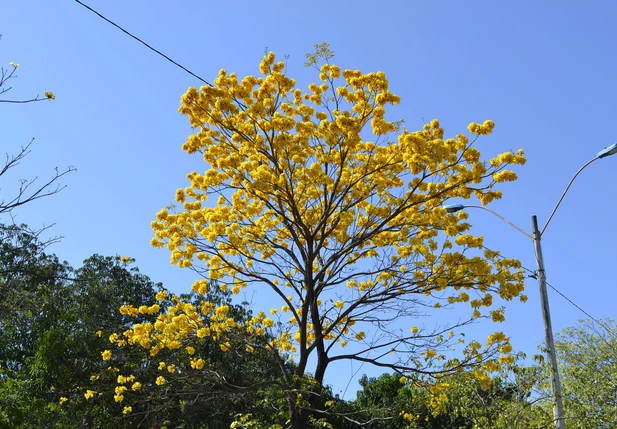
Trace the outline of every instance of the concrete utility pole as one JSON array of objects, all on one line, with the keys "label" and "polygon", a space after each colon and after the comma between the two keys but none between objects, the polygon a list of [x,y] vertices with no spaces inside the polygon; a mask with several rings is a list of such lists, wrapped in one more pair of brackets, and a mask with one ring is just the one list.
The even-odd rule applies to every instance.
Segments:
[{"label": "concrete utility pole", "polygon": [[533,238],[537,267],[537,278],[539,286],[545,338],[546,351],[551,367],[551,375],[550,380],[554,401],[553,411],[556,429],[566,429],[562,397],[562,392],[558,370],[557,363],[550,312],[548,297],[546,286],[546,277],[541,246],[541,234],[538,228],[537,217],[532,215]]}]

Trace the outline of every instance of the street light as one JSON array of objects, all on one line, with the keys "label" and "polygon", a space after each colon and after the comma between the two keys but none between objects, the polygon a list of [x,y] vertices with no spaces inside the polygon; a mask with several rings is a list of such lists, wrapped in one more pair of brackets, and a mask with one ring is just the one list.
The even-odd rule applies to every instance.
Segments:
[{"label": "street light", "polygon": [[603,158],[617,153],[617,144],[614,144],[602,150],[597,154],[597,158]]},{"label": "street light", "polygon": [[555,429],[566,429],[563,406],[561,386],[559,376],[556,356],[554,342],[546,284],[546,276],[541,246],[541,238],[543,234],[576,177],[588,166],[596,160],[612,155],[617,154],[617,144],[613,144],[600,151],[597,156],[585,164],[577,171],[568,184],[557,203],[542,230],[539,230],[536,215],[532,216],[532,235],[529,234],[502,216],[492,210],[482,206],[474,205],[452,204],[442,206],[449,213],[454,213],[467,208],[478,208],[489,212],[496,216],[529,238],[533,241],[537,265],[537,277],[539,285],[545,335],[545,342],[548,356],[551,366],[551,387],[555,404],[553,410],[555,425]]}]

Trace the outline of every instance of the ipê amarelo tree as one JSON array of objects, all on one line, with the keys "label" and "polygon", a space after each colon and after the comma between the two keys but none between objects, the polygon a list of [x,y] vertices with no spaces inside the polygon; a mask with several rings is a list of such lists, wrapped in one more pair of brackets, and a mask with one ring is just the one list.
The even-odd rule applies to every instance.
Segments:
[{"label": "ip\u00ea amarelo tree", "polygon": [[[329,413],[327,405],[318,406],[327,369],[337,361],[360,361],[400,373],[402,382],[418,382],[428,376],[441,377],[450,372],[469,369],[488,384],[488,372],[513,359],[507,337],[498,331],[483,345],[476,341],[467,342],[455,359],[442,353],[460,341],[454,331],[480,317],[502,322],[504,307],[493,308],[494,300],[524,299],[520,263],[485,248],[482,237],[471,235],[466,213],[449,214],[442,207],[447,200],[477,198],[483,206],[502,196],[496,185],[518,178],[508,167],[526,163],[522,151],[503,153],[484,161],[475,145],[477,138],[492,133],[493,121],[469,124],[471,139],[462,134],[446,139],[440,123],[435,119],[418,131],[409,131],[399,122],[386,119],[386,108],[401,101],[389,88],[385,74],[343,70],[329,61],[334,57],[327,44],[320,44],[306,63],[317,71],[319,82],[308,85],[308,92],[299,88],[273,53],[266,54],[258,68],[262,76],[241,78],[222,69],[213,85],[189,89],[182,97],[181,113],[187,115],[194,130],[182,150],[203,157],[206,171],[188,173],[189,186],[176,192],[179,210],[162,209],[156,216],[152,246],[169,248],[173,265],[193,269],[237,294],[245,288],[269,289],[279,301],[267,316],[263,311],[241,326],[228,318],[224,307],[207,306],[198,309],[180,301],[159,317],[157,324],[125,332],[130,344],[143,346],[154,356],[162,349],[183,350],[206,335],[216,338],[224,352],[270,354],[282,372],[276,383],[285,393],[290,428],[302,428]],[[435,328],[416,328],[417,319],[427,312],[460,303],[471,307],[466,319],[449,322],[442,318]],[[197,356],[186,356],[185,371],[204,371],[204,363],[195,364]],[[205,293],[208,281],[199,279],[192,289]],[[293,357],[295,365],[284,365],[285,356]],[[438,399],[444,389],[432,386]]]}]

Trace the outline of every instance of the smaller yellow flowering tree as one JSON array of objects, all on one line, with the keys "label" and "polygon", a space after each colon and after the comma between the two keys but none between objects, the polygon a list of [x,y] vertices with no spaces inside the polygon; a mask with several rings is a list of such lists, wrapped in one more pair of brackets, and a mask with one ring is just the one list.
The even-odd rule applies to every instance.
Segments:
[{"label": "smaller yellow flowering tree", "polygon": [[[152,297],[153,301],[137,306],[125,305],[121,307],[122,316],[134,320],[133,325],[120,333],[100,330],[96,334],[103,346],[99,355],[94,357],[101,365],[98,371],[91,374],[89,383],[80,386],[79,395],[83,406],[106,410],[108,417],[118,419],[124,426],[171,427],[180,426],[197,427],[204,421],[216,419],[217,427],[230,427],[238,413],[251,413],[251,417],[260,421],[285,421],[282,416],[272,415],[272,407],[284,393],[278,385],[279,371],[272,367],[269,357],[257,350],[252,353],[235,353],[243,339],[238,335],[228,335],[229,351],[210,335],[195,336],[189,344],[179,348],[164,348],[145,355],[142,351],[143,342],[155,324],[160,327],[160,314],[175,314],[177,324],[192,309],[200,309],[206,306],[226,309],[227,315],[239,324],[247,323],[253,316],[246,306],[232,304],[230,291],[223,292],[212,282],[204,295],[195,293],[177,296],[162,289]],[[234,394],[221,396],[221,391]],[[173,320],[166,329],[173,329]],[[264,344],[268,338],[264,334]],[[175,426],[168,426],[171,421]]]},{"label": "smaller yellow flowering tree", "polygon": [[[495,356],[501,354],[504,362],[511,360],[507,336],[494,333],[484,345],[476,341],[465,344],[457,360],[443,353],[461,340],[456,335],[462,326],[485,316],[496,322],[504,321],[504,308],[490,309],[497,299],[509,300],[522,295],[523,279],[519,262],[484,248],[482,237],[471,235],[466,213],[449,214],[442,207],[447,200],[477,198],[483,206],[502,196],[496,184],[516,180],[516,174],[507,167],[526,163],[522,151],[503,153],[484,161],[476,145],[477,139],[493,132],[493,121],[468,125],[472,139],[461,133],[450,139],[436,119],[414,132],[386,116],[387,108],[401,101],[390,89],[385,74],[343,70],[330,62],[333,53],[322,43],[306,64],[317,71],[318,80],[303,90],[286,74],[286,65],[267,53],[259,67],[261,76],[241,78],[222,69],[211,87],[191,88],[183,95],[181,110],[195,130],[182,149],[203,158],[207,170],[188,173],[189,186],[176,192],[176,201],[182,205],[180,211],[161,210],[152,224],[155,235],[151,245],[170,249],[172,265],[191,268],[236,294],[247,288],[267,288],[279,302],[242,324],[229,316],[227,307],[205,302],[198,308],[180,301],[159,316],[156,323],[127,330],[117,341],[144,348],[152,357],[165,350],[185,350],[200,338],[211,337],[229,355],[260,352],[268,356],[281,373],[277,383],[285,393],[290,428],[303,428],[329,413],[328,407],[319,405],[327,369],[336,362],[357,361],[397,372],[409,383],[471,368],[476,377],[488,383]],[[453,322],[442,320],[436,327],[413,327],[426,311],[462,304],[470,305],[469,318]],[[208,367],[194,354],[189,371],[202,371]],[[192,286],[195,293],[207,293],[208,283],[201,279]],[[284,355],[292,355],[295,365],[286,365]],[[122,309],[130,314],[142,311],[129,306]]]}]

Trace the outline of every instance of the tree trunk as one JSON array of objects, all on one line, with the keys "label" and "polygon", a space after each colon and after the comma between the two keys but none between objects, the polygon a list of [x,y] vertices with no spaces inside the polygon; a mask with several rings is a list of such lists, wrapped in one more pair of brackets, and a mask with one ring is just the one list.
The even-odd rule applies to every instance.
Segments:
[{"label": "tree trunk", "polygon": [[306,429],[308,422],[308,412],[305,410],[296,406],[293,410],[290,420],[290,429]]}]

